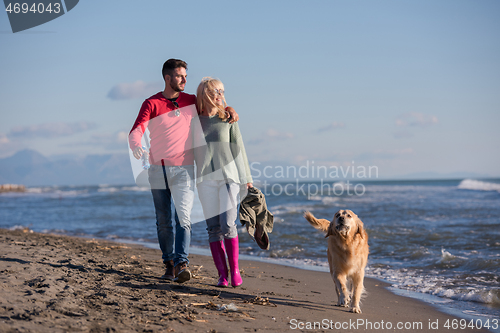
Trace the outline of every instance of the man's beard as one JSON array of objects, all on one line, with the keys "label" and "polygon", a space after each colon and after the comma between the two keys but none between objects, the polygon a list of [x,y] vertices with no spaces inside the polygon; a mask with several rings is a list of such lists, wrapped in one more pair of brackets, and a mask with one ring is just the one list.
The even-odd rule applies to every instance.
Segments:
[{"label": "man's beard", "polygon": [[185,89],[179,87],[178,85],[173,85],[171,82],[170,84],[171,88],[176,92],[181,92]]}]

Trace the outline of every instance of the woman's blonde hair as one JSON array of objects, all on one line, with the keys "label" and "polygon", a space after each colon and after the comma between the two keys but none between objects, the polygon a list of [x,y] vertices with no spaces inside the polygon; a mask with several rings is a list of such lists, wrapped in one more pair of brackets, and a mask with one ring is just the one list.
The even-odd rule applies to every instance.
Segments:
[{"label": "woman's blonde hair", "polygon": [[225,109],[227,105],[225,98],[223,94],[221,95],[223,103],[223,107],[214,103],[215,89],[224,90],[224,86],[220,80],[215,78],[209,77],[204,77],[200,83],[197,89],[197,103],[198,111],[201,113],[204,109],[214,107],[218,108],[218,115],[220,119],[227,120],[227,115]]}]

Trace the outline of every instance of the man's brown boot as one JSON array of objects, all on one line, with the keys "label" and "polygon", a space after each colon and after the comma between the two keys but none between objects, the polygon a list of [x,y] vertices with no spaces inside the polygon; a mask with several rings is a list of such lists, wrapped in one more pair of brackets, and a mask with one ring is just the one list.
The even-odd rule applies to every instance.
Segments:
[{"label": "man's brown boot", "polygon": [[188,262],[183,262],[178,264],[175,268],[175,273],[176,271],[174,282],[181,283],[183,283],[191,279],[191,273],[188,268],[187,263]]},{"label": "man's brown boot", "polygon": [[173,281],[175,277],[174,274],[175,269],[173,260],[172,260],[165,263],[165,274],[160,278],[165,279],[172,281]]}]

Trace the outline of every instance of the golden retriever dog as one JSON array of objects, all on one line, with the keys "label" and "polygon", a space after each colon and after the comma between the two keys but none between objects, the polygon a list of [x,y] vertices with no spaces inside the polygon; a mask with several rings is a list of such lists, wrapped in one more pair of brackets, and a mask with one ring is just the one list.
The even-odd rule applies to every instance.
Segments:
[{"label": "golden retriever dog", "polygon": [[[347,307],[351,306],[351,312],[356,313],[362,313],[359,305],[361,296],[364,290],[363,284],[365,268],[367,264],[369,251],[368,240],[368,235],[364,229],[363,222],[350,210],[339,210],[335,215],[331,222],[325,219],[317,219],[309,212],[305,212],[304,216],[307,221],[315,228],[326,233],[325,238],[328,238],[328,248],[327,253],[330,270],[331,275],[334,281],[338,298],[338,306]],[[349,290],[348,285],[352,286],[352,291]]]}]

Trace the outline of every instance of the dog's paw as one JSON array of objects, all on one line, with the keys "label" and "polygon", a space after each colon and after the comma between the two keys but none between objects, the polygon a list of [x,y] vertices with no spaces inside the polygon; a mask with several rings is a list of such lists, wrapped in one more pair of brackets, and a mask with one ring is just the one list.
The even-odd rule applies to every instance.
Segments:
[{"label": "dog's paw", "polygon": [[349,307],[351,303],[349,295],[345,296],[341,294],[338,301],[337,306],[344,307]]},{"label": "dog's paw", "polygon": [[361,309],[358,307],[353,307],[351,310],[352,313],[362,313]]}]

